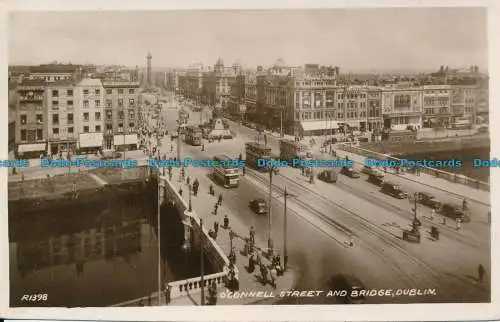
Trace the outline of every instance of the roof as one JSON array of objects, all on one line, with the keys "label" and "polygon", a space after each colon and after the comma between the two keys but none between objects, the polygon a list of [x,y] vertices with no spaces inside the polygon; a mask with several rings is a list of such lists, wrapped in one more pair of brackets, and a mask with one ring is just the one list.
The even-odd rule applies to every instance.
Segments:
[{"label": "roof", "polygon": [[72,80],[58,80],[58,81],[47,83],[47,86],[50,87],[67,86],[72,86],[76,85],[76,82]]},{"label": "roof", "polygon": [[43,65],[30,67],[31,74],[32,73],[72,73],[76,71],[76,70],[82,66],[78,65],[74,65],[68,64],[70,65],[62,64],[49,64],[47,65]]},{"label": "roof", "polygon": [[43,87],[47,85],[47,82],[43,80],[34,79],[34,80],[27,79],[23,79],[19,86],[36,86],[38,87],[43,86]]},{"label": "roof", "polygon": [[83,79],[79,84],[78,82],[78,86],[102,86],[102,83],[100,79],[85,78],[87,79]]}]

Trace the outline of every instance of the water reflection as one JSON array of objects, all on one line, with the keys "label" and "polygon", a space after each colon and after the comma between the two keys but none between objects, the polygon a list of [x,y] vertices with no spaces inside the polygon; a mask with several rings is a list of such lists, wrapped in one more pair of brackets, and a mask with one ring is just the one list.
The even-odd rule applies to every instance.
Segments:
[{"label": "water reflection", "polygon": [[[143,196],[128,196],[124,198],[38,212],[9,214],[9,218],[17,218],[9,221],[11,290],[11,306],[105,306],[145,295],[155,290],[157,283],[156,277],[157,265],[157,241],[154,227],[148,222],[153,212],[151,203]],[[48,302],[30,303],[20,301],[23,294],[48,293]]]}]

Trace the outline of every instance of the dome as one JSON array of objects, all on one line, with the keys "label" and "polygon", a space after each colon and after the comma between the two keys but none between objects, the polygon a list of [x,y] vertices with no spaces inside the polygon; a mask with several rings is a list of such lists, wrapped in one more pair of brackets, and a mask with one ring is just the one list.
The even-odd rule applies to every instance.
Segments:
[{"label": "dome", "polygon": [[274,67],[286,67],[285,60],[284,62],[283,58],[279,58],[279,60],[278,58],[274,64]]}]

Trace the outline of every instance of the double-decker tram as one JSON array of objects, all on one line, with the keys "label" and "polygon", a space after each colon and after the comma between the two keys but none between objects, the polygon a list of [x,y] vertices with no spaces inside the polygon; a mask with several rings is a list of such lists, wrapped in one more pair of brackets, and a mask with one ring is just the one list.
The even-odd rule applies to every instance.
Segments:
[{"label": "double-decker tram", "polygon": [[269,171],[268,167],[259,166],[258,161],[260,159],[267,160],[271,159],[271,153],[272,149],[262,144],[254,142],[245,142],[245,148],[246,160],[245,164],[254,169],[261,171]]},{"label": "double-decker tram", "polygon": [[202,129],[196,126],[192,125],[186,127],[184,131],[184,139],[186,143],[195,146],[200,146],[202,143]]},{"label": "double-decker tram", "polygon": [[226,188],[233,188],[238,187],[240,178],[240,163],[237,159],[231,158],[226,155],[218,155],[213,158],[214,163],[213,170],[213,178],[222,185]]}]

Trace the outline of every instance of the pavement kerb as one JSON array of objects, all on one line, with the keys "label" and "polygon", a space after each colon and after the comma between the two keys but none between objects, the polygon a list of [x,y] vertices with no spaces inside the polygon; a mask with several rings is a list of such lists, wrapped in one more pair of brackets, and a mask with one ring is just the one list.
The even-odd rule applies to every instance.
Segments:
[{"label": "pavement kerb", "polygon": [[[413,179],[412,178],[405,175],[399,175],[395,173],[391,173],[387,172],[387,174],[393,175],[403,179],[429,187],[451,194],[458,197],[462,199],[465,198],[479,204],[490,207],[491,205],[492,204],[488,203],[472,198],[468,196],[447,190],[421,181]],[[336,150],[337,154],[343,154],[344,156],[349,155],[346,153],[349,153],[356,156],[361,158],[362,156],[349,152],[344,151],[339,149],[340,150]],[[360,165],[362,167],[365,163],[358,161],[350,159],[354,162],[354,163]],[[458,184],[456,183],[450,182],[450,184]]]}]

